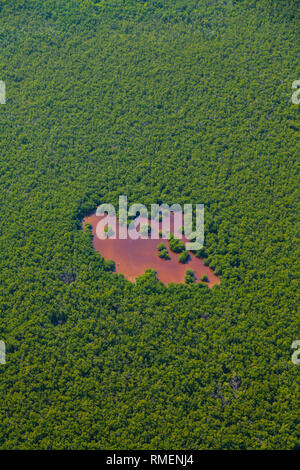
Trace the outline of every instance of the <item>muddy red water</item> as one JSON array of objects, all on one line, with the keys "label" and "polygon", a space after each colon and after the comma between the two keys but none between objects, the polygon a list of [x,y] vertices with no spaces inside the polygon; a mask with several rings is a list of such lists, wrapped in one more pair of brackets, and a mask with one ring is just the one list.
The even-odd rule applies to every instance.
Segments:
[{"label": "muddy red water", "polygon": [[[149,234],[149,239],[144,239],[132,240],[130,237],[124,240],[118,238],[119,230],[119,225],[117,221],[116,231],[117,239],[108,238],[103,240],[98,238],[96,231],[98,223],[103,217],[94,214],[84,218],[83,223],[88,223],[92,226],[93,240],[93,247],[106,259],[110,259],[114,261],[116,265],[116,272],[121,273],[129,280],[134,282],[136,277],[144,273],[146,269],[154,269],[157,273],[157,278],[166,285],[171,282],[176,283],[184,283],[185,274],[187,269],[193,269],[197,283],[201,281],[201,277],[205,275],[208,279],[207,285],[211,287],[216,284],[220,284],[220,280],[209,266],[205,266],[202,259],[197,258],[191,252],[188,262],[183,264],[178,261],[178,254],[171,252],[168,240],[164,239],[151,239]],[[157,245],[160,243],[164,243],[168,249],[171,260],[159,259]],[[188,240],[183,236],[181,240],[185,242]]]}]

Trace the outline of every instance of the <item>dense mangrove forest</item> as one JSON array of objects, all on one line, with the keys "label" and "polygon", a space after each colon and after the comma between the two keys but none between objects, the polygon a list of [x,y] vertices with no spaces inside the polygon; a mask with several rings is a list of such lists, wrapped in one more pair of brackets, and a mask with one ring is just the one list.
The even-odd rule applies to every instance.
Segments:
[{"label": "dense mangrove forest", "polygon": [[[299,58],[299,3],[295,0],[98,0],[0,0],[0,78],[6,85],[6,103],[0,105],[0,339],[6,345],[6,364],[0,364],[0,449],[298,449],[299,366],[292,362],[292,342],[299,339],[299,225],[296,218],[299,207],[299,106],[292,102],[293,82],[300,79]],[[91,230],[82,230],[82,220],[104,202],[117,205],[119,194],[127,195],[129,204],[205,204],[205,239],[203,255],[198,258],[209,269],[197,283],[185,255],[181,253],[182,282],[164,284],[150,266],[132,282],[115,269],[115,263],[93,247]],[[172,261],[158,257],[176,256],[163,239],[166,247],[155,248],[157,261],[165,266]],[[211,272],[222,281],[208,288]]]}]

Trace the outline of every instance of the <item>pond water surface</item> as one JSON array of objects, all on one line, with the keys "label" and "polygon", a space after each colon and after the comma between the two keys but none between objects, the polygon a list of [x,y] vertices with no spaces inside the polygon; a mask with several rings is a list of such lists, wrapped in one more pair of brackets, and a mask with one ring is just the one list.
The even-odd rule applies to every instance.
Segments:
[{"label": "pond water surface", "polygon": [[[149,239],[143,239],[133,240],[130,238],[123,240],[118,238],[119,230],[119,225],[117,221],[116,231],[117,239],[108,238],[104,240],[98,238],[96,231],[97,225],[103,217],[93,214],[84,218],[83,223],[88,223],[92,226],[93,240],[93,246],[106,260],[110,259],[114,261],[116,266],[116,272],[121,273],[129,280],[134,282],[138,276],[144,273],[146,269],[154,269],[157,273],[158,279],[166,285],[171,282],[176,283],[184,283],[185,273],[187,269],[193,269],[197,283],[201,281],[201,277],[205,275],[208,279],[207,285],[211,287],[216,284],[220,284],[220,280],[209,266],[204,265],[204,260],[196,257],[190,252],[190,256],[188,262],[183,264],[178,261],[178,254],[174,253],[170,250],[169,241],[165,239],[151,239],[149,234]],[[159,258],[157,246],[160,243],[164,243],[168,250],[171,260],[166,260]],[[182,235],[182,242],[189,241]],[[171,220],[171,232],[173,227]]]}]

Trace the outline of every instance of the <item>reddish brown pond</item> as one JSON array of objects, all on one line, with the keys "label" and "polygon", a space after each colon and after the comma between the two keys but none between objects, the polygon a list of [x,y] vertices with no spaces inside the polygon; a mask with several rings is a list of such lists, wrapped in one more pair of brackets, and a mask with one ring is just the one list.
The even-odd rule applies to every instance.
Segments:
[{"label": "reddish brown pond", "polygon": [[[211,287],[216,284],[220,284],[220,280],[209,266],[205,266],[202,260],[190,253],[189,261],[183,264],[178,261],[178,254],[171,251],[168,240],[164,239],[151,239],[149,234],[149,239],[143,239],[133,240],[130,238],[123,240],[118,238],[119,228],[118,222],[116,229],[117,239],[112,239],[108,238],[104,240],[98,238],[96,234],[96,226],[103,217],[94,214],[84,218],[83,224],[88,223],[92,226],[93,240],[93,246],[106,260],[110,259],[114,261],[116,265],[116,272],[121,273],[129,280],[134,282],[136,277],[144,273],[146,269],[154,269],[157,273],[157,278],[166,285],[171,282],[176,283],[184,283],[185,273],[187,269],[193,269],[197,283],[200,281],[202,276],[206,275],[208,279],[207,285]],[[164,243],[168,249],[171,260],[159,259],[157,245],[160,243]],[[183,236],[181,241],[185,242],[188,240]]]}]

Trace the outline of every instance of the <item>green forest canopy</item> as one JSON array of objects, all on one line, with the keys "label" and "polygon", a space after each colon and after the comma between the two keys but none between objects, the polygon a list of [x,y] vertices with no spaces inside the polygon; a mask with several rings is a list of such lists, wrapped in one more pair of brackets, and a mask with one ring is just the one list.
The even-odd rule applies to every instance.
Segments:
[{"label": "green forest canopy", "polygon": [[[270,0],[66,1],[1,0],[0,5],[0,79],[6,82],[7,104],[0,107],[0,339],[6,342],[8,364],[0,366],[0,449],[294,449],[299,441],[296,417],[299,368],[291,362],[291,342],[299,338],[297,222],[299,172],[299,108],[291,103],[291,83],[300,77],[296,56],[299,51],[299,9],[296,1]],[[103,202],[117,203],[119,194],[127,195],[130,203],[203,203],[205,207],[205,247],[209,265],[222,276],[221,285],[210,290],[200,284],[163,286],[151,270],[133,284],[115,273],[91,245],[89,231],[81,231],[81,218]]]}]

